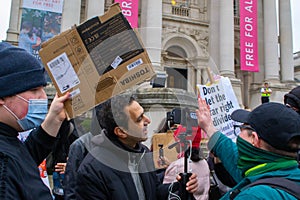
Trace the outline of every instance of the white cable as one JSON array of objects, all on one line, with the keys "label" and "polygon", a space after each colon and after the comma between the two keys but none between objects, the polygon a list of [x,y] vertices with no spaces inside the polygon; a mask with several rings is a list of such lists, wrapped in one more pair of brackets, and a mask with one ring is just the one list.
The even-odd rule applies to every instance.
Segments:
[{"label": "white cable", "polygon": [[174,182],[172,182],[169,187],[168,189],[169,191],[168,200],[181,200],[180,196],[179,196],[176,194],[172,192],[172,190]]}]

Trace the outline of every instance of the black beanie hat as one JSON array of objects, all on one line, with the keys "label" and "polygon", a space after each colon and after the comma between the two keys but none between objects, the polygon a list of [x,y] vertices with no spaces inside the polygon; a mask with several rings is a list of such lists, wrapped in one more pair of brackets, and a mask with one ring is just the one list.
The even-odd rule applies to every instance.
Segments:
[{"label": "black beanie hat", "polygon": [[289,93],[284,96],[284,104],[288,104],[293,107],[300,109],[300,86],[299,86],[295,88],[290,91]]},{"label": "black beanie hat", "polygon": [[32,55],[24,49],[17,47],[5,42],[0,42],[0,98],[14,95],[34,88],[46,85],[46,81],[44,73],[44,68],[40,62]]}]

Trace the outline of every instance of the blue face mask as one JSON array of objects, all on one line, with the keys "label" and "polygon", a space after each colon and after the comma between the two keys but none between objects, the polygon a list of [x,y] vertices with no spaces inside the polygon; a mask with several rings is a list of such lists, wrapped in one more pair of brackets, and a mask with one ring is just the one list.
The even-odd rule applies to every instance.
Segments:
[{"label": "blue face mask", "polygon": [[4,107],[16,118],[18,123],[24,132],[25,131],[26,131],[37,127],[41,125],[42,121],[43,122],[48,111],[48,100],[46,99],[31,99],[27,100],[22,97],[18,95],[15,95],[19,98],[27,102],[28,102],[28,110],[27,114],[23,119],[19,119],[12,111],[5,106]]},{"label": "blue face mask", "polygon": [[29,103],[28,108],[28,112],[24,119],[20,119],[19,118],[18,123],[24,131],[27,130],[29,130],[37,127],[41,125],[41,124],[44,120],[48,111],[48,100],[46,99],[30,99],[28,103]]}]

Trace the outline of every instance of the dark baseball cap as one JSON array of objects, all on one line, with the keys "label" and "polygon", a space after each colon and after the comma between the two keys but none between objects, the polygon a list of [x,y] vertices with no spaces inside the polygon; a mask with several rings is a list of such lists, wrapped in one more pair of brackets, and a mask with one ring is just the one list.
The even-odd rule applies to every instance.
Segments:
[{"label": "dark baseball cap", "polygon": [[264,103],[257,107],[251,112],[243,109],[238,109],[232,112],[231,118],[235,121],[248,124],[255,129],[258,135],[266,142],[272,146],[277,149],[288,151],[297,151],[297,149],[292,149],[288,144],[291,139],[295,137],[300,137],[300,117],[296,112],[282,104],[273,102],[268,103]]}]

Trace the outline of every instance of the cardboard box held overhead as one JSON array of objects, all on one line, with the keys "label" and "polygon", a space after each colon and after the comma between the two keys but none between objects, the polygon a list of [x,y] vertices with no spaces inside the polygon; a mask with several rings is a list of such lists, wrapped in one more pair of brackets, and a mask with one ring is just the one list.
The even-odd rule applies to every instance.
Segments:
[{"label": "cardboard box held overhead", "polygon": [[42,61],[60,97],[67,92],[71,92],[72,98],[64,104],[70,118],[80,115],[115,95],[133,86],[149,80],[155,76],[155,73],[152,64],[137,32],[133,30],[121,11],[119,4],[113,4],[109,10],[102,16],[93,18],[58,35],[43,44],[39,53]]}]

